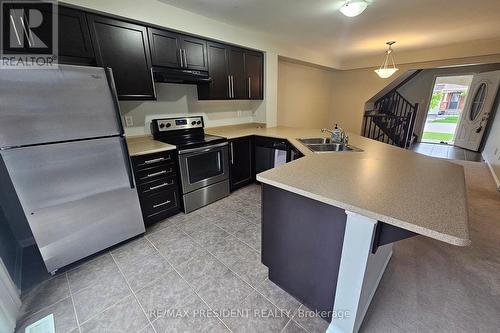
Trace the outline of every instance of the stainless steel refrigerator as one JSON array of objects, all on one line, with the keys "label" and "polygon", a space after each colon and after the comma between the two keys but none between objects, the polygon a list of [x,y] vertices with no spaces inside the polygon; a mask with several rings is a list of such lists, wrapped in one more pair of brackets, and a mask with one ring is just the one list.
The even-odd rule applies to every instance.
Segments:
[{"label": "stainless steel refrigerator", "polygon": [[11,208],[18,206],[20,211],[18,220],[10,223],[28,223],[48,271],[53,272],[62,267],[144,232],[144,226],[126,143],[120,118],[116,94],[111,72],[102,68],[60,65],[58,69],[0,69],[0,171],[3,175],[1,199]]}]

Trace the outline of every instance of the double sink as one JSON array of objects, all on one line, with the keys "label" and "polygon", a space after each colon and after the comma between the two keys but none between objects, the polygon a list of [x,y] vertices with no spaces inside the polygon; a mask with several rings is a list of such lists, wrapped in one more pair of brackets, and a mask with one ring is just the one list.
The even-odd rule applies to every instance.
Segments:
[{"label": "double sink", "polygon": [[303,144],[312,151],[316,153],[339,152],[361,152],[362,150],[353,146],[347,144],[341,143],[335,141],[330,138],[300,138],[296,139]]}]

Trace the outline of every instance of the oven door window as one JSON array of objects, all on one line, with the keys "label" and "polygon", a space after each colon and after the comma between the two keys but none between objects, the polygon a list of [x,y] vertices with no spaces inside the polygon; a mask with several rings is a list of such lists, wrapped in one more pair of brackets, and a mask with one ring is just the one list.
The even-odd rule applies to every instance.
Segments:
[{"label": "oven door window", "polygon": [[200,154],[189,156],[186,159],[188,170],[188,176],[190,184],[196,183],[200,181],[218,176],[223,174],[224,172],[222,160],[222,151],[218,150],[217,151],[207,152]]}]

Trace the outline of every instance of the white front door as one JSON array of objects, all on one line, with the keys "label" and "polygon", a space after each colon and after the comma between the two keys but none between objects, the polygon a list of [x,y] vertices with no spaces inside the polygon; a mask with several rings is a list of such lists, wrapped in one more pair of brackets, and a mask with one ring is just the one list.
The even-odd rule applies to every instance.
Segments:
[{"label": "white front door", "polygon": [[469,90],[467,100],[459,122],[454,142],[455,145],[464,148],[474,151],[478,151],[495,100],[498,91],[500,80],[500,71],[493,71],[491,72],[486,72],[475,75]]}]

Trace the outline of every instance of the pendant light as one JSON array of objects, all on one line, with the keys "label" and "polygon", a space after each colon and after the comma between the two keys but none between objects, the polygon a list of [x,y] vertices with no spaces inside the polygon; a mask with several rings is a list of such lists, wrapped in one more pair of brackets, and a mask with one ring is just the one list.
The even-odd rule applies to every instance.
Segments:
[{"label": "pendant light", "polygon": [[339,9],[341,13],[348,17],[354,17],[362,13],[367,7],[367,2],[363,1],[351,1],[347,0],[341,8]]},{"label": "pendant light", "polygon": [[390,41],[386,43],[388,46],[388,50],[386,51],[386,55],[385,60],[379,69],[374,70],[380,78],[388,78],[394,74],[398,69],[395,65],[394,59],[392,54],[393,50],[392,49],[392,45],[396,43],[395,41]]}]

